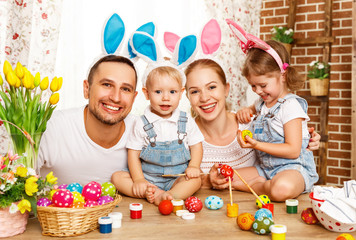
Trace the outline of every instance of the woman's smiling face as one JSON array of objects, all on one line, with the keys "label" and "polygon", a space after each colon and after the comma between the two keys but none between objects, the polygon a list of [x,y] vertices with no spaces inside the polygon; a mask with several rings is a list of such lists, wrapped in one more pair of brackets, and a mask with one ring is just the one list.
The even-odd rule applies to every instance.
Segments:
[{"label": "woman's smiling face", "polygon": [[215,119],[225,110],[226,100],[229,90],[229,84],[224,85],[218,75],[215,71],[209,68],[203,67],[197,67],[190,72],[187,76],[187,81],[186,86],[187,94],[194,112],[199,115],[201,119],[207,121],[211,121]]}]

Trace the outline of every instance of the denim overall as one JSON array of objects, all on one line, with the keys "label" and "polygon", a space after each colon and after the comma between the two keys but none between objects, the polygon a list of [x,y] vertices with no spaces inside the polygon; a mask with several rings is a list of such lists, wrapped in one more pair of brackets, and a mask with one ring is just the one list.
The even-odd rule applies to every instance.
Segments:
[{"label": "denim overall", "polygon": [[186,129],[187,118],[185,112],[181,111],[180,112],[178,123],[177,139],[172,141],[160,142],[156,142],[156,134],[153,128],[153,124],[148,122],[147,118],[143,114],[141,118],[144,124],[144,129],[147,134],[147,138],[150,144],[141,151],[140,158],[145,179],[157,186],[163,190],[168,191],[172,186],[177,178],[178,177],[161,177],[161,175],[168,174],[177,174],[184,173],[188,165],[190,158],[190,154],[188,150],[184,145],[183,140],[187,134]]},{"label": "denim overall", "polygon": [[[309,142],[309,138],[303,138],[301,151],[299,157],[295,159],[291,159],[276,157],[261,151],[256,151],[258,159],[260,160],[260,165],[256,167],[260,175],[266,177],[266,179],[271,179],[279,172],[291,169],[298,170],[303,176],[305,183],[305,191],[310,191],[313,185],[318,179],[318,177],[314,160],[313,153],[307,149]],[[252,137],[259,141],[271,143],[284,143],[285,141],[284,135],[281,135],[272,127],[271,122],[275,116],[279,112],[281,105],[288,99],[293,98],[297,99],[306,114],[308,106],[306,100],[294,94],[289,94],[283,98],[279,98],[277,103],[269,109],[269,112],[265,115],[261,115],[261,110],[264,103],[263,101],[256,107],[257,117],[252,124],[252,128],[254,133]]]}]

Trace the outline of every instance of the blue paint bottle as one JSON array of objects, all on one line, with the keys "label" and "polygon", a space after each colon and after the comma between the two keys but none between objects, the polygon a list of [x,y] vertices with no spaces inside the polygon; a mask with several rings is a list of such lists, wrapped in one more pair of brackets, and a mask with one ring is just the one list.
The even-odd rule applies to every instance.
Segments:
[{"label": "blue paint bottle", "polygon": [[99,229],[100,233],[106,234],[107,233],[111,233],[112,231],[112,223],[113,221],[111,217],[100,217],[98,220],[99,225]]}]

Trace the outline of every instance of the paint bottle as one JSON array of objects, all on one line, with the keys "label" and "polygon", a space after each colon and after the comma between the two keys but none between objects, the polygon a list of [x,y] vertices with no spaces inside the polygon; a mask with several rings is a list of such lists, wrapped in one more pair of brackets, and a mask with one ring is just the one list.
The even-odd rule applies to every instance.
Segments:
[{"label": "paint bottle", "polygon": [[122,213],[120,212],[111,212],[113,213],[109,213],[108,216],[112,218],[113,222],[112,224],[112,228],[121,228],[122,217]]},{"label": "paint bottle", "polygon": [[104,234],[111,233],[112,231],[112,224],[113,222],[112,218],[107,216],[108,217],[99,217],[98,221],[99,225],[99,229],[100,233]]},{"label": "paint bottle", "polygon": [[230,217],[237,217],[238,215],[238,211],[239,207],[238,204],[234,203],[232,204],[234,205],[228,204],[227,205],[227,216]]},{"label": "paint bottle", "polygon": [[179,199],[173,199],[175,200],[171,200],[171,201],[173,205],[173,213],[176,213],[177,210],[183,210],[183,207],[184,201]]},{"label": "paint bottle", "polygon": [[287,213],[292,214],[296,214],[298,211],[298,200],[294,199],[288,199],[285,201],[286,205],[286,209]]},{"label": "paint bottle", "polygon": [[262,205],[262,208],[265,208],[271,211],[272,215],[274,215],[274,204],[270,203],[264,203],[266,204]]},{"label": "paint bottle", "polygon": [[130,211],[130,217],[133,219],[141,219],[142,217],[142,213],[143,205],[139,203],[131,203],[129,207]]},{"label": "paint bottle", "polygon": [[286,238],[287,227],[284,225],[278,225],[274,224],[276,225],[272,225],[270,228],[272,235],[272,240],[285,240]]}]

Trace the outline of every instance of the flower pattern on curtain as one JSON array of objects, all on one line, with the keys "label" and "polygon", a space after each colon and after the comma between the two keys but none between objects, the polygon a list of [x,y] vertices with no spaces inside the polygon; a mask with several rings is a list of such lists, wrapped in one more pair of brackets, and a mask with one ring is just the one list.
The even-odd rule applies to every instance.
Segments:
[{"label": "flower pattern on curtain", "polygon": [[[33,0],[29,1],[19,0],[6,0],[0,2],[0,59],[1,73],[4,61],[7,60],[15,67],[17,62],[21,62],[30,71],[34,74],[37,72],[41,72],[41,78],[47,76],[51,79],[53,77],[56,59],[56,52],[59,34],[59,28],[61,20],[61,14],[62,0]],[[8,141],[7,134],[4,127],[0,127],[0,155],[8,151]]]},{"label": "flower pattern on curtain", "polygon": [[248,87],[248,82],[241,74],[242,63],[244,63],[245,55],[240,48],[237,40],[233,35],[225,20],[228,18],[232,19],[240,25],[247,32],[256,36],[259,36],[261,0],[253,1],[219,0],[205,0],[207,8],[208,14],[219,22],[222,32],[222,42],[218,56],[219,62],[223,64],[224,69],[230,84],[230,93],[227,99],[227,101],[232,111],[236,111],[242,106],[246,106],[246,91]]}]

